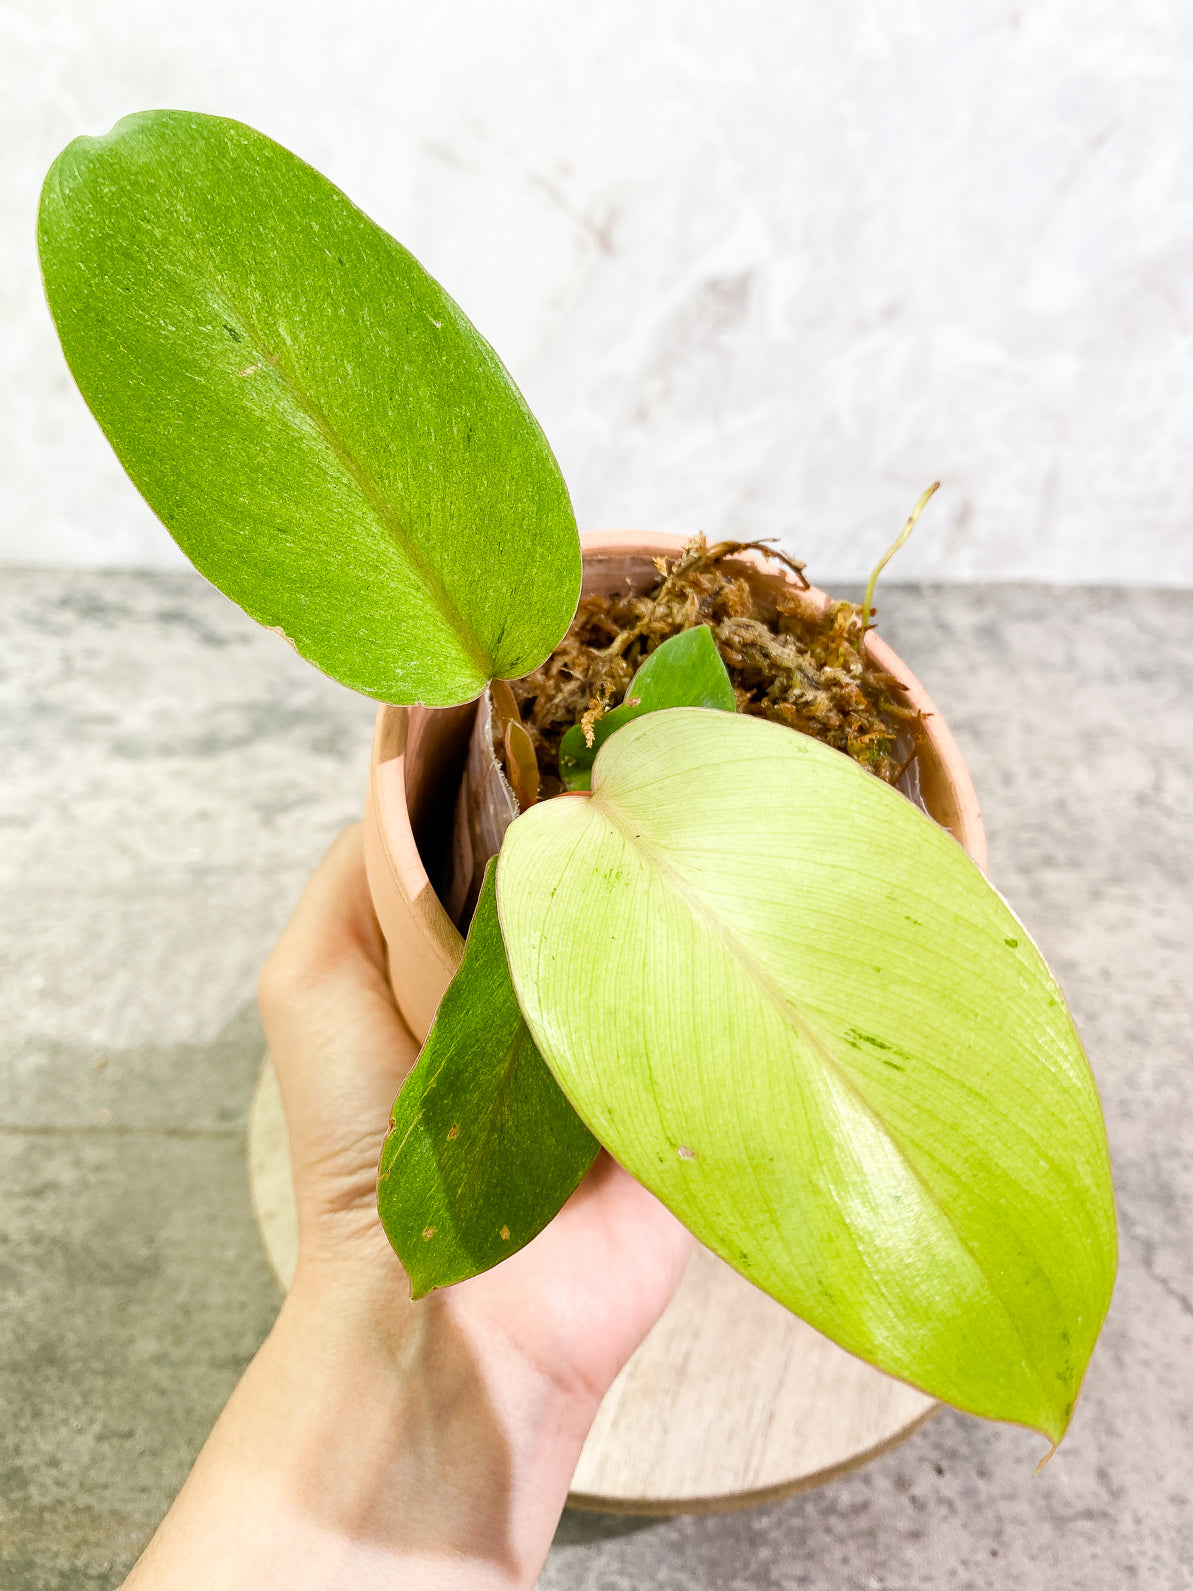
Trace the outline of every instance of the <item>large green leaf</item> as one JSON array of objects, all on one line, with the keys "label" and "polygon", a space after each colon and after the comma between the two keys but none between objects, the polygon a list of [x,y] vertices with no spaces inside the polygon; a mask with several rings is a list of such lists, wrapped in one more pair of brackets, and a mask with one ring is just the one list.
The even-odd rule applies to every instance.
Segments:
[{"label": "large green leaf", "polygon": [[611,737],[594,763],[592,797],[564,797],[533,808],[510,827],[498,863],[498,903],[514,986],[537,1045],[593,1134],[705,1242],[745,1275],[851,1352],[965,1410],[1032,1426],[1060,1440],[1108,1303],[1115,1266],[1114,1216],[1103,1122],[1094,1084],[1062,995],[1024,929],[957,844],[901,795],[818,741],[751,717],[679,709],[642,718]]},{"label": "large green leaf", "polygon": [[562,1093],[538,1052],[522,1018],[510,980],[497,917],[494,882],[495,862],[490,860],[460,966],[444,996],[424,1048],[398,1096],[380,1164],[378,1198],[381,1221],[410,1278],[414,1298],[484,1271],[527,1244],[563,1206],[593,1161],[598,1145]]},{"label": "large green leaf", "polygon": [[593,740],[590,747],[582,725],[573,725],[561,739],[559,758],[560,776],[570,790],[589,790],[592,764],[602,744],[618,729],[646,713],[679,706],[694,706],[731,711],[737,709],[735,692],[709,626],[699,624],[668,639],[652,652],[634,674],[621,705],[599,718],[592,727]]},{"label": "large green leaf", "polygon": [[129,475],[197,567],[261,623],[280,629],[304,656],[349,686],[389,702],[447,704],[475,697],[491,676],[519,677],[545,659],[570,622],[581,583],[579,547],[567,491],[545,437],[493,351],[410,254],[299,158],[239,122],[164,110],[125,118],[105,138],[78,138],[54,162],[41,197],[39,242],[47,296],[71,370]]}]

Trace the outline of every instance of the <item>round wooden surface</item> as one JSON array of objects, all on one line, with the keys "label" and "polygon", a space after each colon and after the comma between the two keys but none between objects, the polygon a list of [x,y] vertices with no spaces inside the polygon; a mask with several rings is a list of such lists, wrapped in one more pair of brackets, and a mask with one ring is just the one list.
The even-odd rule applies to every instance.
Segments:
[{"label": "round wooden surface", "polygon": [[[767,1501],[820,1484],[879,1455],[916,1430],[938,1407],[931,1399],[851,1357],[752,1286],[707,1250],[698,1248],[671,1306],[616,1380],[602,1404],[573,1478],[570,1506],[619,1513],[663,1515],[727,1510]],[[297,1260],[297,1226],[284,1114],[273,1068],[266,1056],[252,1105],[249,1126],[249,1170],[254,1208],[271,1265],[283,1289],[289,1286]]]}]

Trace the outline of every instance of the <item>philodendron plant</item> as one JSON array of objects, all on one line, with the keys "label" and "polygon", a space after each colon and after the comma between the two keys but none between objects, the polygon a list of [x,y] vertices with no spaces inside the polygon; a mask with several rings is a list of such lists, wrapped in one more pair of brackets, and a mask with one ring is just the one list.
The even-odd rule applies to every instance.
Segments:
[{"label": "philodendron plant", "polygon": [[[1113,1287],[1115,1226],[1104,1128],[1094,1082],[1060,990],[1026,931],[960,846],[909,800],[842,753],[785,726],[741,714],[707,628],[658,647],[616,711],[565,736],[560,769],[570,793],[532,805],[515,819],[485,876],[461,965],[396,1106],[379,1173],[380,1214],[418,1294],[484,1270],[529,1241],[558,1210],[603,1144],[712,1250],[846,1350],[962,1409],[1039,1429],[1055,1445],[1064,1432]],[[71,144],[54,163],[41,198],[39,238],[46,293],[72,373],[129,475],[195,565],[251,615],[344,685],[389,704],[459,705],[542,664],[568,630],[580,593],[581,555],[568,492],[546,438],[496,355],[411,255],[301,160],[243,124],[195,114],[151,111]]]}]

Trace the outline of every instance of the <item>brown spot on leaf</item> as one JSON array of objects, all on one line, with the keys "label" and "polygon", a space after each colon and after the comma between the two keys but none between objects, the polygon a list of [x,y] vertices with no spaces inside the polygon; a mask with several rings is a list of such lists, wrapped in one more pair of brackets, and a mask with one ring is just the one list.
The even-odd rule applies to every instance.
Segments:
[{"label": "brown spot on leaf", "polygon": [[696,1151],[685,1145],[679,1145],[677,1151],[678,1157],[683,1160],[692,1160],[696,1159]]},{"label": "brown spot on leaf", "polygon": [[454,1123],[450,1128],[447,1134],[448,1140],[454,1140],[457,1138],[459,1130],[458,1125]]},{"label": "brown spot on leaf", "polygon": [[422,1236],[424,1240],[430,1240],[435,1234],[436,1228],[429,1226],[423,1229]]},{"label": "brown spot on leaf", "polygon": [[504,1224],[500,1230],[500,1236],[503,1241],[508,1241],[510,1237],[510,1228]]}]

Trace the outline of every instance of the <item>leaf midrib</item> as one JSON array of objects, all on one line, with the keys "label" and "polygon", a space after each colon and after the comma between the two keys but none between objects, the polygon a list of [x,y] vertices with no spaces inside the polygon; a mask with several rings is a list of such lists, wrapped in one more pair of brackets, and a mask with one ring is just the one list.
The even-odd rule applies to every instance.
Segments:
[{"label": "leaf midrib", "polygon": [[890,1143],[932,1207],[936,1209],[1005,1316],[1020,1346],[1045,1408],[1054,1407],[1017,1320],[943,1202],[919,1170],[900,1139],[832,1053],[820,1035],[783,992],[779,984],[726,923],[715,912],[654,841],[645,838],[641,831],[622,819],[615,807],[595,794],[589,798],[608,823],[629,843],[679,900],[759,985],[786,1025],[794,1028],[810,1049],[847,1090]]},{"label": "leaf midrib", "polygon": [[311,394],[307,393],[292,371],[284,363],[281,353],[269,352],[267,341],[243,306],[230,296],[216,274],[209,269],[207,278],[218,297],[223,298],[229,315],[236,321],[265,369],[271,370],[301,413],[311,422],[344,470],[401,557],[407,562],[471,661],[486,680],[495,677],[495,661],[487,654],[447,591],[433,566],[403,527],[395,508],[339,435]]}]

